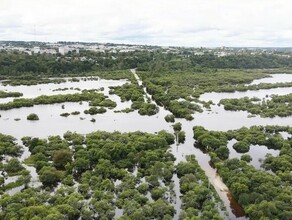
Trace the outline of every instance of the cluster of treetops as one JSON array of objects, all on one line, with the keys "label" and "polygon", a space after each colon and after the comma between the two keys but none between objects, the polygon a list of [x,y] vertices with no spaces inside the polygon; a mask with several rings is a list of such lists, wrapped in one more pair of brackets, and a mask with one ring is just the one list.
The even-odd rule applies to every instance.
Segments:
[{"label": "cluster of treetops", "polygon": [[[48,220],[55,219],[114,219],[116,209],[123,209],[120,219],[173,219],[176,212],[175,206],[176,196],[173,179],[178,176],[180,183],[180,188],[182,203],[179,215],[181,219],[192,219],[192,218],[221,220],[218,208],[221,204],[215,191],[210,185],[204,173],[193,156],[188,157],[186,161],[174,165],[175,158],[169,151],[170,147],[175,141],[175,136],[162,130],[156,134],[137,132],[129,133],[109,132],[96,132],[86,135],[69,132],[65,133],[63,137],[57,136],[52,136],[47,139],[28,137],[22,138],[22,142],[29,150],[31,154],[23,163],[35,167],[42,187],[30,187],[31,178],[29,174],[25,173],[25,169],[17,157],[22,154],[23,148],[18,145],[13,137],[0,134],[0,147],[2,159],[10,157],[5,163],[0,163],[6,175],[0,178],[0,189],[2,193],[18,185],[25,187],[22,191],[11,195],[7,193],[1,195],[0,202],[1,211],[0,215],[1,219],[44,219]],[[18,175],[17,180],[11,184],[5,184],[5,178]]]},{"label": "cluster of treetops", "polygon": [[224,109],[227,110],[236,111],[241,110],[250,112],[253,115],[259,115],[262,117],[276,117],[274,116],[284,117],[291,116],[292,114],[292,92],[291,94],[285,95],[272,95],[270,99],[264,99],[262,100],[258,98],[254,97],[255,98],[250,98],[246,97],[238,99],[224,99],[220,100],[220,104],[224,105]]},{"label": "cluster of treetops", "polygon": [[[214,131],[209,131],[198,125],[193,128],[196,141],[196,146],[201,148],[209,152],[213,164],[235,198],[244,209],[247,215],[251,219],[290,219],[292,216],[292,208],[291,204],[292,192],[291,188],[292,180],[292,128],[288,126],[253,126],[249,128],[244,127],[237,130],[231,130],[226,132]],[[260,148],[264,146],[270,149],[275,149],[279,151],[279,156],[266,155],[262,162],[262,169],[257,169],[249,163],[253,155],[248,154],[251,144]],[[233,158],[229,158],[229,149],[226,144],[234,138],[237,142],[232,146],[237,152],[242,153],[241,159]],[[287,135],[282,136],[283,132]]]}]

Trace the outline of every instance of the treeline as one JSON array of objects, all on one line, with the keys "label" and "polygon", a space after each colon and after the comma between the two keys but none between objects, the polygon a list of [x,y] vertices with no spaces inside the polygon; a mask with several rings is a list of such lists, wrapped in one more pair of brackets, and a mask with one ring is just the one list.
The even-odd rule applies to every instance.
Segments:
[{"label": "treeline", "polygon": [[147,52],[135,52],[114,54],[110,53],[99,53],[87,51],[84,51],[79,54],[67,54],[66,56],[45,54],[27,55],[29,54],[14,52],[15,53],[0,52],[0,79],[5,79],[9,77],[17,77],[22,75],[34,76],[38,75],[45,76],[53,76],[76,75],[97,71],[114,70],[124,70],[137,67],[142,63],[149,61],[153,57]]},{"label": "treeline", "polygon": [[37,75],[58,76],[71,74],[71,75],[91,72],[99,70],[124,70],[133,68],[137,68],[142,71],[158,72],[173,71],[183,71],[187,70],[204,73],[210,70],[223,69],[257,69],[280,68],[291,68],[292,58],[274,55],[231,55],[219,57],[212,54],[194,55],[191,53],[185,54],[183,51],[177,54],[173,53],[164,54],[162,50],[150,51],[138,51],[123,53],[113,53],[109,52],[101,53],[81,50],[79,54],[69,52],[66,56],[45,54],[30,55],[16,52],[11,53],[0,51],[0,79],[27,74],[30,75]]},{"label": "treeline", "polygon": [[237,69],[254,69],[273,68],[288,67],[292,67],[292,57],[285,57],[274,55],[268,55],[264,54],[260,55],[233,55],[223,56],[219,57],[212,54],[206,54],[201,56],[194,56],[190,58],[193,66],[198,65],[204,67],[224,69],[228,68]]},{"label": "treeline", "polygon": [[157,52],[158,53],[153,54],[153,59],[149,62],[141,64],[138,68],[142,71],[161,72],[172,70],[172,71],[191,70],[198,72],[206,72],[209,68],[214,69],[251,69],[286,68],[291,68],[292,58],[290,57],[286,57],[275,55],[268,55],[264,54],[258,55],[239,55],[217,56],[208,52],[203,55],[183,54],[165,54]]},{"label": "treeline", "polygon": [[9,77],[23,75],[27,74],[34,75],[41,75],[58,76],[64,74],[71,73],[76,74],[91,71],[95,69],[94,66],[95,64],[88,61],[83,62],[77,59],[72,59],[68,60],[64,57],[58,59],[55,55],[29,55],[21,53],[7,53],[1,52],[0,55],[0,67],[1,65],[0,74],[1,77]]}]

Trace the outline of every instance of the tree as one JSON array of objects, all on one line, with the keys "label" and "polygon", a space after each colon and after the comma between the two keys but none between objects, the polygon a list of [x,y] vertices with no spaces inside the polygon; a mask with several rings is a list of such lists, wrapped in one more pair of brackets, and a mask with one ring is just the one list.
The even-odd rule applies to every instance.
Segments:
[{"label": "tree", "polygon": [[185,138],[186,136],[184,131],[181,131],[177,132],[178,143],[184,143],[185,142]]},{"label": "tree", "polygon": [[164,200],[160,199],[158,199],[158,200],[151,204],[151,205],[153,209],[153,217],[157,218],[158,219],[163,219],[164,216],[167,215],[173,216],[175,211],[173,206],[168,205]]},{"label": "tree", "polygon": [[19,160],[15,158],[13,158],[9,160],[8,163],[4,165],[4,167],[5,171],[9,174],[14,175],[23,170],[24,170],[24,168],[21,164]]},{"label": "tree", "polygon": [[247,141],[243,140],[244,141],[239,141],[234,144],[233,147],[237,152],[242,153],[247,153],[249,151],[250,147],[250,145]]},{"label": "tree", "polygon": [[221,146],[215,150],[215,152],[217,155],[221,160],[225,160],[228,159],[229,155],[229,149],[225,146]]},{"label": "tree", "polygon": [[60,175],[55,168],[48,167],[44,167],[40,170],[39,174],[40,172],[39,178],[43,185],[46,186],[53,186],[57,184],[60,180]]},{"label": "tree", "polygon": [[56,168],[64,169],[66,164],[72,162],[72,153],[68,150],[58,150],[53,153],[53,163]]},{"label": "tree", "polygon": [[174,124],[173,127],[174,131],[177,132],[181,131],[182,127],[182,124],[179,122],[178,122]]}]

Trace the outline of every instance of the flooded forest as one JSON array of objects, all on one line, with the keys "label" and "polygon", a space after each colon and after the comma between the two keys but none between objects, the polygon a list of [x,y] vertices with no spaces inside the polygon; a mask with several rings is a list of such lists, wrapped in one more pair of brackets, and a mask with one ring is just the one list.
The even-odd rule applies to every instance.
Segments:
[{"label": "flooded forest", "polygon": [[154,48],[150,51],[139,51],[124,53],[97,53],[85,51],[63,55],[36,54],[30,55],[19,52],[0,52],[0,219],[62,220],[115,219],[125,220],[132,219],[185,220],[258,219],[292,219],[292,58],[286,56],[245,54],[220,57],[209,54],[196,55],[181,47],[178,53],[166,53],[160,48]]}]

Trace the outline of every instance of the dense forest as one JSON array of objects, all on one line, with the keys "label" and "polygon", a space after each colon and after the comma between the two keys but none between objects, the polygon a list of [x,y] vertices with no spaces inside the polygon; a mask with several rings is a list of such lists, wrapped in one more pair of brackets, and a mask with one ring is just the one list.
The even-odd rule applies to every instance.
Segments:
[{"label": "dense forest", "polygon": [[1,68],[0,73],[1,78],[14,77],[23,77],[23,75],[61,76],[62,75],[78,75],[99,70],[123,70],[138,67],[139,70],[144,71],[158,72],[167,71],[176,71],[189,70],[197,72],[205,72],[209,69],[253,69],[276,68],[291,68],[292,58],[274,55],[232,55],[221,57],[216,56],[212,54],[196,55],[183,51],[179,54],[170,53],[166,54],[159,50],[153,51],[139,51],[124,53],[113,53],[107,52],[103,53],[99,53],[81,50],[80,54],[70,52],[67,56],[43,54],[30,55],[16,52],[11,53],[7,52],[0,52],[0,64]]}]

